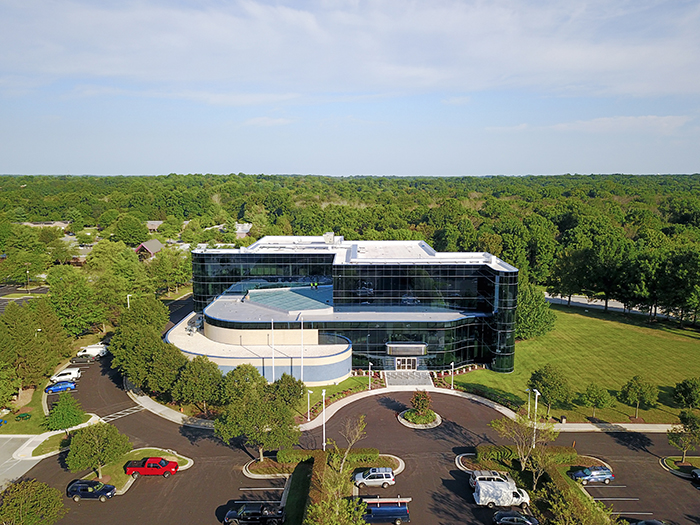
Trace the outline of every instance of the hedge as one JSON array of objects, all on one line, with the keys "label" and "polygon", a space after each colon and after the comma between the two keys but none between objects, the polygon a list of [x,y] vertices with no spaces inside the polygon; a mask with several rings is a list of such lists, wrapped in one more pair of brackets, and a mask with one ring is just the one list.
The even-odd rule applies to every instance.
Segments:
[{"label": "hedge", "polygon": [[294,464],[302,462],[314,457],[312,453],[317,451],[315,451],[296,449],[286,449],[282,450],[279,450],[276,455],[278,463],[287,464]]},{"label": "hedge", "polygon": [[[480,445],[476,447],[476,454],[477,461],[498,461],[504,463],[518,458],[517,453],[513,446]],[[573,447],[559,446],[547,446],[546,448],[550,453],[554,463],[559,465],[564,464],[574,464],[577,460],[578,454]]]}]

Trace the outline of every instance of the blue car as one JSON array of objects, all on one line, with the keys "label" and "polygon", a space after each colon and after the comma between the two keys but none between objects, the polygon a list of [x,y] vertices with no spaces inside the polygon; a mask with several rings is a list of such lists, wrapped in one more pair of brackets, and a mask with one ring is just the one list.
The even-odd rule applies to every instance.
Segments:
[{"label": "blue car", "polygon": [[76,389],[76,383],[71,381],[61,381],[46,387],[45,392],[48,394],[57,393]]},{"label": "blue car", "polygon": [[597,467],[591,467],[582,469],[571,473],[571,477],[576,481],[580,481],[584,486],[590,482],[601,482],[608,485],[615,477],[611,470],[606,467],[599,466]]}]

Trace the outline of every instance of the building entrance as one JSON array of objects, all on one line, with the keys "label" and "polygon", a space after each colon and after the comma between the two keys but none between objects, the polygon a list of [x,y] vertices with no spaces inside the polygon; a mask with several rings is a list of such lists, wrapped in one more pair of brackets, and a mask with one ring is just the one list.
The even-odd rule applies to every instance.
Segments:
[{"label": "building entrance", "polygon": [[396,370],[417,370],[417,357],[395,357]]}]

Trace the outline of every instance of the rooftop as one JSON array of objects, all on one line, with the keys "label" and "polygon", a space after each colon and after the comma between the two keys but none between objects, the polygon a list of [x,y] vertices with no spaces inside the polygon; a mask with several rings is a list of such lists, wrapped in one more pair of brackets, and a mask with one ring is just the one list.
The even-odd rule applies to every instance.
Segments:
[{"label": "rooftop", "polygon": [[397,264],[458,264],[485,265],[500,271],[518,271],[515,267],[486,252],[437,252],[424,241],[345,241],[343,237],[328,233],[322,236],[266,236],[250,246],[237,249],[227,248],[197,248],[193,253],[247,254],[284,253],[304,253],[335,254],[334,265],[374,265]]}]

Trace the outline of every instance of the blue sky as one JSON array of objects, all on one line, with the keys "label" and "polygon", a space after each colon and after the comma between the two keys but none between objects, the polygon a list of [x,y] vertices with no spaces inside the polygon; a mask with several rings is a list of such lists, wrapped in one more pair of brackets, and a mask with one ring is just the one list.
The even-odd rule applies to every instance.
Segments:
[{"label": "blue sky", "polygon": [[53,174],[284,173],[338,175],[452,175],[598,173],[690,173],[700,171],[700,1],[535,0],[426,0],[210,1],[144,0],[0,0],[0,174]]}]

